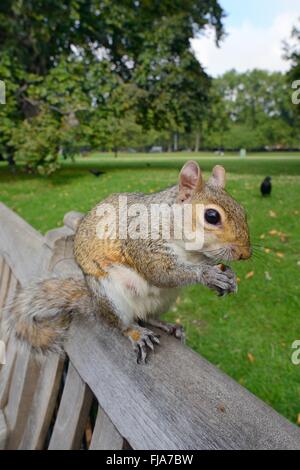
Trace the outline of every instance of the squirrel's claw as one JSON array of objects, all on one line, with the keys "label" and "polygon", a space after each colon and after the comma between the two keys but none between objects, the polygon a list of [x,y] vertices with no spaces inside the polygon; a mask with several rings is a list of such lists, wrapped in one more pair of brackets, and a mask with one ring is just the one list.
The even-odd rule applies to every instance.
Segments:
[{"label": "squirrel's claw", "polygon": [[235,274],[230,267],[222,265],[222,267],[218,266],[211,266],[206,272],[204,276],[204,284],[208,286],[211,289],[217,291],[220,297],[230,293],[237,293],[237,280]]},{"label": "squirrel's claw", "polygon": [[154,319],[150,319],[146,322],[150,325],[158,328],[170,335],[175,336],[175,338],[179,339],[184,345],[185,343],[186,338],[183,326],[179,324],[174,324]]},{"label": "squirrel's claw", "polygon": [[132,345],[134,350],[137,355],[137,364],[145,364],[147,359],[148,349],[154,351],[154,344],[160,344],[159,336],[150,330],[146,328],[140,326],[134,323],[131,327],[124,331],[124,335],[128,337]]}]

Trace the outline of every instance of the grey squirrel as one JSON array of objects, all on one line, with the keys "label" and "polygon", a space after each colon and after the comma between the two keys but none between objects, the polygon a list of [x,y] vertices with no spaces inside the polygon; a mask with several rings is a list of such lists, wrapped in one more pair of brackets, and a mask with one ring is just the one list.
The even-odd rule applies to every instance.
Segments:
[{"label": "grey squirrel", "polygon": [[[60,352],[73,315],[93,316],[100,321],[108,321],[112,327],[118,327],[130,341],[136,353],[138,362],[145,363],[148,351],[159,343],[159,337],[149,327],[154,326],[164,330],[178,338],[183,338],[183,331],[180,325],[173,325],[159,321],[159,316],[167,311],[177,296],[179,287],[194,284],[202,284],[222,295],[237,292],[237,283],[235,274],[229,267],[219,264],[226,261],[248,259],[251,255],[249,232],[245,211],[225,190],[225,169],[219,165],[215,167],[209,180],[205,183],[197,162],[189,161],[182,168],[177,185],[154,194],[130,193],[113,195],[101,202],[82,219],[76,232],[74,242],[74,256],[84,275],[84,280],[52,278],[40,281],[21,290],[17,295],[11,309],[8,321],[8,330],[20,341],[30,345],[33,351],[44,353],[51,351]],[[165,239],[160,228],[154,239],[148,231],[144,237],[99,236],[99,227],[111,230],[111,221],[102,209],[107,206],[120,210],[120,195],[126,198],[129,208],[137,204],[147,209],[162,204],[170,208],[191,206],[192,210],[192,227],[202,224],[204,237],[201,247],[195,250],[187,250],[187,240],[174,238],[174,230],[178,220],[173,219],[170,239]],[[203,208],[201,222],[196,210],[198,206]]]}]

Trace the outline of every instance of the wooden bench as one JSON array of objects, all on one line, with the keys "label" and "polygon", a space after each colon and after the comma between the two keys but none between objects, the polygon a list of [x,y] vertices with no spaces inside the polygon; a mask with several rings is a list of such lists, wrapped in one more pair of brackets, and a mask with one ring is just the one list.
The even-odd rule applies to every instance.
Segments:
[{"label": "wooden bench", "polygon": [[[137,365],[126,340],[118,333],[101,324],[76,318],[72,324],[66,347],[68,361],[54,355],[37,363],[28,352],[20,353],[15,351],[12,344],[7,343],[6,364],[0,369],[0,449],[78,449],[82,448],[115,450],[124,448],[165,450],[182,449],[300,449],[300,430],[207,361],[171,337],[164,336],[159,347],[147,366]],[[0,203],[0,309],[7,305],[14,296],[19,285],[23,286],[33,279],[48,276],[52,274],[82,276],[73,259],[72,248],[74,230],[80,218],[80,214],[68,213],[64,220],[64,227],[48,232],[45,238],[4,205]],[[1,319],[7,313],[2,308]]]}]

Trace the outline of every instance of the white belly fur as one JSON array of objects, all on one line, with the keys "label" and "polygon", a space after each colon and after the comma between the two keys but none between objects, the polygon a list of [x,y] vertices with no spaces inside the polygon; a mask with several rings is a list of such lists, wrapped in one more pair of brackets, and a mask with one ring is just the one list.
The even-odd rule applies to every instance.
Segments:
[{"label": "white belly fur", "polygon": [[170,307],[178,295],[179,289],[159,288],[149,284],[144,278],[130,268],[119,265],[114,265],[108,269],[108,276],[101,281],[102,287],[105,291],[106,295],[116,307],[116,311],[122,322],[125,326],[130,324],[137,319],[145,320],[149,317],[157,316],[167,311]]}]

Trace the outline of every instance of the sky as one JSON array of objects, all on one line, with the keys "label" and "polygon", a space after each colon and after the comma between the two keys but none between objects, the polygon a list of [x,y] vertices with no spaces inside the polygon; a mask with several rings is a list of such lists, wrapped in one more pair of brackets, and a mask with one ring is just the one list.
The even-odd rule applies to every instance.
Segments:
[{"label": "sky", "polygon": [[192,47],[197,57],[208,73],[213,76],[218,76],[233,68],[241,72],[255,68],[260,68],[271,71],[285,71],[289,69],[289,64],[283,57],[283,41],[289,39],[292,29],[300,15],[300,0],[218,0],[228,15],[224,21],[227,35],[217,49],[213,32],[208,30],[201,36],[192,40]]}]

